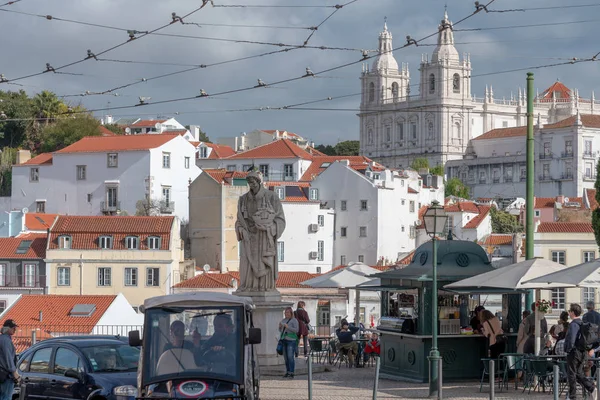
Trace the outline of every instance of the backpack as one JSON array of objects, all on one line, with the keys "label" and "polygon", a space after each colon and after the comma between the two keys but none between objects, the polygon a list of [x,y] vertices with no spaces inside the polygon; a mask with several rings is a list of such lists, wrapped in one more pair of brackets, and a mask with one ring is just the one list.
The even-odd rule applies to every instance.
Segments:
[{"label": "backpack", "polygon": [[579,334],[576,340],[576,345],[580,350],[589,351],[596,345],[600,342],[600,328],[598,325],[588,322],[582,322],[580,325],[580,329]]}]

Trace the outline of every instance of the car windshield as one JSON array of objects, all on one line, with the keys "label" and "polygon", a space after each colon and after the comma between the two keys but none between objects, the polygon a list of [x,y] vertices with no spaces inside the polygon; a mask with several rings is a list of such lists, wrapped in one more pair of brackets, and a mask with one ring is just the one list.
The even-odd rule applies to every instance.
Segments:
[{"label": "car windshield", "polygon": [[171,307],[167,308],[153,308],[145,311],[146,319],[143,342],[144,378],[145,382],[160,382],[183,376],[190,377],[209,377],[231,381],[240,381],[243,353],[241,347],[242,339],[241,308],[229,307],[204,307],[192,308]]},{"label": "car windshield", "polygon": [[129,372],[136,371],[138,366],[140,350],[136,347],[132,347],[126,344],[111,344],[107,345],[96,345],[92,347],[83,347],[81,349],[90,362],[93,372]]}]

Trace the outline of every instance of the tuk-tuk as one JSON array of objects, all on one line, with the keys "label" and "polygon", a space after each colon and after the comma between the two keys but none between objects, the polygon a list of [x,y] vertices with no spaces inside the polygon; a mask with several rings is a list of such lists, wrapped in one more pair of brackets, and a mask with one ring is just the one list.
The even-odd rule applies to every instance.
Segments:
[{"label": "tuk-tuk", "polygon": [[137,390],[121,394],[120,398],[150,399],[154,398],[209,399],[234,399],[259,400],[259,376],[258,359],[253,346],[261,342],[261,330],[253,327],[252,313],[255,306],[250,298],[218,293],[197,292],[170,295],[148,298],[140,308],[144,315],[144,323],[142,339],[138,330],[129,333],[129,345],[142,347],[138,369]]}]

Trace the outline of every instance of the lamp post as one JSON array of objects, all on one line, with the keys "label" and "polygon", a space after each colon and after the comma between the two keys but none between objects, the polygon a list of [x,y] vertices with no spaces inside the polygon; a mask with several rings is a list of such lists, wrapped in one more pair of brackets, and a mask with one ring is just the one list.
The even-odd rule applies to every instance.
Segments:
[{"label": "lamp post", "polygon": [[[440,361],[440,354],[438,348],[438,299],[437,276],[437,239],[436,235],[443,232],[448,218],[444,209],[437,201],[433,201],[431,206],[427,209],[423,217],[426,233],[432,236],[432,261],[433,265],[432,272],[432,341],[432,346],[429,355],[429,397],[436,397],[441,398],[442,391],[440,385],[442,376],[438,376],[438,369]],[[441,368],[439,373],[441,374]]]}]

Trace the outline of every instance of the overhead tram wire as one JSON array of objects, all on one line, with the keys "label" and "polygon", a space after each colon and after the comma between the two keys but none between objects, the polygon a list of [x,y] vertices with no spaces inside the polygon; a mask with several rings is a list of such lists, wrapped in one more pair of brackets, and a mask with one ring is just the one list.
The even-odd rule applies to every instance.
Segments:
[{"label": "overhead tram wire", "polygon": [[[42,75],[49,72],[54,72],[86,61],[119,48],[133,41],[154,33],[159,31],[173,24],[173,19],[170,22],[152,30],[144,32],[130,31],[130,39],[97,53],[93,53],[93,57],[90,56],[88,50],[88,56],[82,59],[54,68],[47,64],[47,69],[44,71],[23,76],[17,78],[1,80],[0,83],[12,82],[36,76]],[[206,4],[205,3],[180,18],[184,18],[194,14],[203,8]],[[134,36],[139,33],[143,33],[139,36]]]},{"label": "overhead tram wire", "polygon": [[[139,104],[127,106],[122,106],[92,110],[88,112],[115,110],[113,109],[125,109],[142,106],[151,105],[164,104],[195,99],[203,97],[214,96],[242,92],[264,87],[267,86],[273,86],[278,84],[290,82],[303,79],[309,76],[308,74],[269,83],[265,85],[260,85],[223,91],[210,94],[193,96],[157,101],[151,103],[145,102]],[[350,62],[326,69],[318,72],[314,72],[311,76],[314,76],[341,69],[363,62],[374,57],[363,53],[364,55],[362,59]],[[420,41],[426,40],[438,34],[438,30],[418,40],[413,39],[409,36],[407,36],[407,42],[402,46],[390,50],[384,53],[400,50],[414,45],[417,46]],[[477,14],[482,10],[478,6],[475,11],[456,22],[454,25],[461,23]],[[497,0],[491,0],[485,5],[487,6],[495,2]]]},{"label": "overhead tram wire", "polygon": [[0,8],[3,7],[17,3],[21,1],[22,0],[12,0],[0,5]]},{"label": "overhead tram wire", "polygon": [[486,12],[491,13],[499,13],[522,12],[534,11],[549,10],[564,9],[573,8],[579,8],[596,7],[600,7],[600,3],[594,3],[590,4],[574,5],[552,6],[542,7],[522,8],[514,9],[496,10],[492,9],[490,10],[486,10]]},{"label": "overhead tram wire", "polygon": [[309,42],[312,37],[320,27],[332,17],[340,10],[344,7],[353,3],[357,2],[359,0],[352,0],[342,5],[336,6],[334,10],[320,23],[312,31],[302,45],[307,46]]},{"label": "overhead tram wire", "polygon": [[504,26],[494,27],[472,28],[466,28],[453,30],[456,32],[462,32],[483,31],[498,30],[509,29],[532,28],[551,26],[568,25],[586,23],[592,23],[599,22],[600,20],[596,19],[591,20],[570,21],[549,23],[532,24],[522,25]]},{"label": "overhead tram wire", "polygon": [[215,4],[212,0],[211,3],[212,7],[217,8],[335,8],[340,5],[268,5],[246,4]]}]

